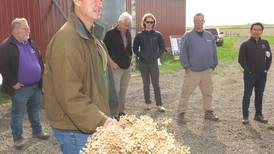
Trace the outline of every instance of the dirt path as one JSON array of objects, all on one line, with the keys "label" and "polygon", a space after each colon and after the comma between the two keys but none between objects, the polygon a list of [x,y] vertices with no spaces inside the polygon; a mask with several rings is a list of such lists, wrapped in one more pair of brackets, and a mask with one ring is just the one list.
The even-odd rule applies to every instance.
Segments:
[{"label": "dirt path", "polygon": [[[168,126],[168,130],[176,134],[177,141],[181,144],[187,145],[191,147],[191,152],[195,154],[256,154],[274,154],[274,131],[267,128],[268,125],[261,124],[250,119],[250,125],[246,126],[242,125],[241,120],[242,120],[241,103],[243,92],[243,88],[242,73],[240,72],[239,65],[223,65],[217,68],[224,70],[225,76],[214,74],[214,104],[215,111],[221,120],[217,122],[204,121],[203,117],[202,104],[202,97],[198,88],[190,98],[188,113],[186,115],[187,124],[183,125],[176,123],[177,108],[179,100],[184,73],[185,72],[181,71],[174,73],[162,74],[160,78],[160,82],[163,101],[168,110],[164,113],[159,113],[155,106],[151,111],[146,111],[143,98],[142,81],[140,76],[133,76],[130,81],[130,85],[128,93],[126,108],[127,113],[139,115],[146,114],[151,116],[159,121],[165,118],[171,118],[175,120]],[[13,148],[13,144],[9,126],[10,117],[8,113],[10,105],[0,106],[0,153],[22,153],[26,154],[33,153],[54,153],[52,154],[60,153],[57,143],[53,137],[47,141],[42,141],[30,139],[30,145],[23,151],[18,151]],[[273,65],[268,75],[268,79],[265,91],[263,110],[264,115],[269,121],[269,125],[274,123],[274,109],[273,104],[274,82],[274,68]],[[31,135],[29,123],[25,122],[25,137],[29,139]],[[254,114],[254,103],[250,104],[250,114],[252,119]],[[50,129],[45,119],[43,119],[46,132],[50,132]]]}]

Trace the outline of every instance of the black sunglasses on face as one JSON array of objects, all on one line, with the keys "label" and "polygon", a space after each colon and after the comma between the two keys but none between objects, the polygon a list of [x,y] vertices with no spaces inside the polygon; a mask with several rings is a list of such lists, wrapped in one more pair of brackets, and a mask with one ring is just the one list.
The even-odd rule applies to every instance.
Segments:
[{"label": "black sunglasses on face", "polygon": [[145,23],[150,24],[154,24],[154,21],[145,21]]}]

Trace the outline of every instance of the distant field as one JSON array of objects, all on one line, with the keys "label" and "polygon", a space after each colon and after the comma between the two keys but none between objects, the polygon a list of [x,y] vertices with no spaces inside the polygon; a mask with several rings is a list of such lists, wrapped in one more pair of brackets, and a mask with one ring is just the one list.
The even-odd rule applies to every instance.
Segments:
[{"label": "distant field", "polygon": [[[230,26],[209,26],[205,28],[217,27],[221,30],[220,31],[224,32],[225,36],[237,36],[235,37],[239,36],[241,37],[241,36],[245,37],[246,35],[246,37],[250,36],[250,30],[249,30],[251,25],[234,25]],[[274,25],[264,25],[265,27],[264,31],[263,36],[274,36]],[[193,28],[194,27],[187,27],[187,30],[189,30]]]},{"label": "distant field", "polygon": [[[218,28],[223,29],[243,29],[250,28],[251,25],[233,25],[231,26],[217,26]],[[272,24],[268,25],[264,25],[265,28],[274,28],[274,25]]]},{"label": "distant field", "polygon": [[[225,36],[238,36],[242,37],[243,36],[248,36],[246,37],[250,36],[250,30],[247,26],[246,28],[235,28],[237,29],[229,28],[220,28],[220,31],[224,32]],[[274,27],[267,27],[264,29],[263,36],[274,36]]]}]

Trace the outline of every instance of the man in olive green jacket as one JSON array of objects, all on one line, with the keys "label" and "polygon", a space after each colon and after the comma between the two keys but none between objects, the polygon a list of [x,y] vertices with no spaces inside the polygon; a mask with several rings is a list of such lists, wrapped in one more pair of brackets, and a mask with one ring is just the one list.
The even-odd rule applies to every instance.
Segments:
[{"label": "man in olive green jacket", "polygon": [[106,126],[112,123],[117,123],[111,117],[108,101],[109,75],[110,72],[108,68],[109,67],[108,56],[103,44],[92,34],[92,27],[95,20],[99,19],[102,8],[102,0],[75,0],[73,3],[72,12],[68,20],[53,37],[48,46],[46,54],[46,62],[43,81],[44,87],[44,104],[48,119],[53,129],[53,133],[59,142],[63,153],[71,153],[69,154],[79,153],[86,142],[88,137],[95,131],[98,126]]}]

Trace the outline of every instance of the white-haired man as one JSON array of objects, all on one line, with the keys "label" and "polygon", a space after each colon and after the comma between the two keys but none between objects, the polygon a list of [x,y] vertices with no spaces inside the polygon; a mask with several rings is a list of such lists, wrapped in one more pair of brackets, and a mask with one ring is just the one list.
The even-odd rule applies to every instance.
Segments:
[{"label": "white-haired man", "polygon": [[125,113],[124,109],[125,111],[126,94],[130,77],[130,67],[132,55],[132,40],[131,35],[129,29],[132,19],[131,15],[129,13],[125,12],[120,15],[120,16],[118,20],[118,25],[112,29],[107,32],[104,38],[104,42],[107,47],[109,54],[111,58],[111,63],[113,70],[116,93],[117,93],[119,104],[118,112],[113,115],[119,117],[124,115]]}]

